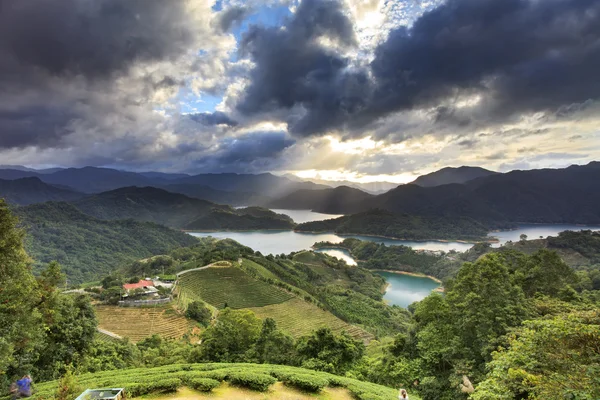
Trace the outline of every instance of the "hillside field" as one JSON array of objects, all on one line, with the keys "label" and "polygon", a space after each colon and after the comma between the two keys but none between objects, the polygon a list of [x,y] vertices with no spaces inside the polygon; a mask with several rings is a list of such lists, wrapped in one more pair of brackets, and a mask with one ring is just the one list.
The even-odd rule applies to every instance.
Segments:
[{"label": "hillside field", "polygon": [[268,317],[272,318],[276,321],[279,328],[290,333],[292,336],[297,337],[310,334],[314,330],[323,327],[327,327],[336,333],[340,333],[345,330],[354,338],[368,341],[372,339],[373,335],[356,326],[349,324],[338,318],[329,312],[321,309],[315,305],[297,298],[295,298],[279,304],[262,307],[250,308],[258,317],[263,319]]},{"label": "hillside field", "polygon": [[123,337],[127,337],[134,343],[154,334],[158,334],[165,338],[180,338],[191,330],[194,325],[184,317],[176,312],[172,306],[132,307],[123,307],[100,305],[95,307],[99,328],[112,332]]},{"label": "hillside field", "polygon": [[252,277],[239,268],[235,267],[212,267],[202,270],[189,272],[180,276],[178,286],[179,304],[186,304],[190,301],[197,300],[202,300],[215,307],[221,309],[227,304],[229,308],[237,309],[263,306],[281,303],[294,297],[285,291]]}]

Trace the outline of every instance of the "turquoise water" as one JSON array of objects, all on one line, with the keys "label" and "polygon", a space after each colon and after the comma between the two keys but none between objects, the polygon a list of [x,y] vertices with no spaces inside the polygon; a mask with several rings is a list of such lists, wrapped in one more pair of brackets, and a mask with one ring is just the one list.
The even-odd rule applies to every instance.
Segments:
[{"label": "turquoise water", "polygon": [[401,307],[406,307],[413,302],[421,300],[427,296],[435,289],[441,285],[435,281],[426,277],[419,277],[408,275],[381,271],[376,272],[387,280],[389,285],[384,295],[384,300],[391,305],[397,305]]}]

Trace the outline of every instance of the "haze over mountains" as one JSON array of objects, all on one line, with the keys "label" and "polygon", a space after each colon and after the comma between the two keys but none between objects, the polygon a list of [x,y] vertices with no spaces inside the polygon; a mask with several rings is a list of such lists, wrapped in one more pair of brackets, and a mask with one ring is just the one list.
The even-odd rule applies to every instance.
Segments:
[{"label": "haze over mountains", "polygon": [[[361,221],[372,210],[379,209],[396,214],[448,219],[468,218],[491,229],[510,227],[519,222],[540,223],[600,223],[600,187],[596,184],[600,179],[600,163],[592,162],[587,165],[556,169],[517,171],[502,174],[475,167],[446,168],[419,178],[410,184],[400,185],[382,194],[374,195],[345,185],[333,188],[317,183],[294,180],[269,174],[206,174],[194,175],[147,172],[139,173],[92,167],[62,169],[44,173],[21,169],[0,169],[0,194],[13,204],[25,205],[47,201],[67,201],[93,217],[115,219],[132,218],[164,224],[172,227],[190,229],[291,229],[294,225],[292,221],[260,209],[250,211],[237,211],[230,206],[251,205],[280,209],[306,209],[329,214],[362,214]],[[369,233],[386,235],[390,226],[381,226],[379,232],[372,229],[373,222],[369,222]],[[369,219],[381,225],[386,220],[381,218]],[[330,224],[338,232],[340,227]],[[350,225],[346,217],[344,226]],[[359,226],[355,220],[351,226]]]}]

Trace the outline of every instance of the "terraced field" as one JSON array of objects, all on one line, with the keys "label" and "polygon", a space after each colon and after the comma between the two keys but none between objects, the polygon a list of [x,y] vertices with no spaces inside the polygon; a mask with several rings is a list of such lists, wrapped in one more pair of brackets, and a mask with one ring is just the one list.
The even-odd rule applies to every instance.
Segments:
[{"label": "terraced field", "polygon": [[328,327],[333,331],[338,333],[344,330],[356,339],[360,339],[369,342],[374,336],[357,326],[346,323],[332,314],[319,308],[315,305],[297,298],[294,298],[283,303],[261,307],[249,308],[260,318],[265,318],[270,317],[274,319],[280,328],[297,337],[311,333],[312,331],[321,327]]},{"label": "terraced field", "polygon": [[117,334],[123,337],[127,337],[133,342],[137,342],[153,334],[158,334],[166,338],[180,338],[192,328],[193,324],[181,315],[177,314],[175,310],[170,306],[148,307],[149,308],[106,306],[102,305],[95,308],[100,328]]},{"label": "terraced field", "polygon": [[178,284],[178,302],[181,307],[193,300],[202,300],[218,308],[222,308],[227,304],[229,308],[237,309],[253,307],[260,307],[285,302],[294,296],[289,293],[252,277],[239,268],[235,267],[220,267],[194,271],[181,275]]}]

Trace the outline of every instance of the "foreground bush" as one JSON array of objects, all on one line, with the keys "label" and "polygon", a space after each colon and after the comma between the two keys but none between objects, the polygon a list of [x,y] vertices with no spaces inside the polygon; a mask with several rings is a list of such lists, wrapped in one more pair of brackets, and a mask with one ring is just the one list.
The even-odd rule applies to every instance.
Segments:
[{"label": "foreground bush", "polygon": [[229,376],[229,382],[236,386],[245,387],[250,389],[259,391],[263,392],[268,390],[271,385],[277,382],[278,380],[269,375],[249,372],[240,372],[238,373],[234,373]]},{"label": "foreground bush", "polygon": [[209,392],[216,387],[220,386],[221,382],[213,379],[207,378],[193,378],[186,382],[188,386],[196,390],[204,392]]},{"label": "foreground bush", "polygon": [[135,397],[152,393],[163,392],[175,392],[182,383],[179,378],[164,378],[156,381],[148,382],[133,383],[126,386],[126,391],[129,397]]},{"label": "foreground bush", "polygon": [[304,391],[311,392],[317,392],[329,385],[329,380],[324,378],[317,377],[309,375],[299,374],[291,374],[281,380],[287,385],[291,386]]}]

